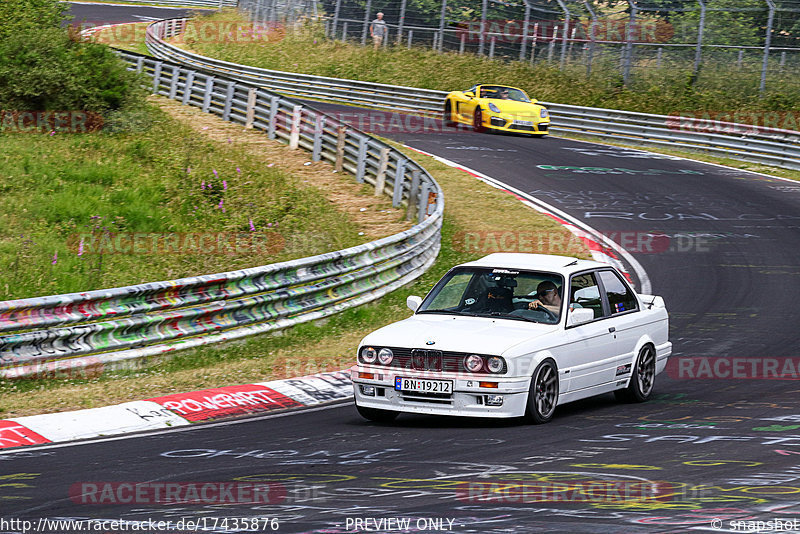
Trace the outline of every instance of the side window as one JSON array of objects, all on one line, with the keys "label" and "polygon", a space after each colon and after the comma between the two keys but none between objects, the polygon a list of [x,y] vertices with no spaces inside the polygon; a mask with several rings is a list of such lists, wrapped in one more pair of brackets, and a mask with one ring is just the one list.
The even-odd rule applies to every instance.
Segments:
[{"label": "side window", "polygon": [[617,274],[611,271],[600,271],[599,275],[602,281],[609,303],[612,315],[638,309],[638,306],[636,298],[632,291],[627,287]]},{"label": "side window", "polygon": [[600,292],[598,284],[594,273],[587,273],[573,276],[570,282],[569,304],[570,308],[589,308],[593,310],[595,318],[599,318],[604,316]]}]

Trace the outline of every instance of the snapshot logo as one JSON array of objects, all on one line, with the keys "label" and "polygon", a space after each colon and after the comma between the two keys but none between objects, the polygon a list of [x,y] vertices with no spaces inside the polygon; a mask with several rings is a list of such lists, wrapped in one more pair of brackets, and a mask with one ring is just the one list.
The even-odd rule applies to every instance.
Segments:
[{"label": "snapshot logo", "polygon": [[75,504],[90,505],[131,504],[279,504],[285,501],[287,494],[286,489],[282,484],[275,482],[261,482],[257,483],[241,482],[127,482],[88,481],[71,484],[69,491],[70,500]]},{"label": "snapshot logo", "polygon": [[761,133],[780,133],[788,131],[797,132],[800,128],[800,112],[757,111],[747,112],[701,111],[703,112],[671,112],[666,124],[670,129],[682,131],[746,135],[751,135]]},{"label": "snapshot logo", "polygon": [[76,133],[80,134],[99,132],[103,127],[104,121],[101,114],[94,112],[80,110],[62,111],[33,111],[11,110],[0,110],[0,133],[39,134]]},{"label": "snapshot logo", "polygon": [[712,357],[673,357],[668,360],[666,368],[668,376],[674,379],[763,379],[786,380],[800,380],[800,358],[786,357],[782,358]]},{"label": "snapshot logo", "polygon": [[479,482],[469,482],[457,490],[457,499],[464,502],[497,503],[581,502],[598,503],[637,503],[669,500],[675,494],[673,483],[660,481],[622,480],[589,480],[534,480]]},{"label": "snapshot logo", "polygon": [[[172,44],[220,43],[250,43],[257,42],[261,43],[281,41],[285,37],[286,29],[281,23],[262,23],[211,21],[192,21],[174,21],[174,27],[170,25],[170,31],[179,30],[177,34],[166,39]],[[112,45],[126,43],[140,43],[145,41],[148,24],[137,23],[133,24],[128,21],[122,21],[114,23],[105,22],[83,22],[76,25],[78,31],[88,39],[103,44]]]},{"label": "snapshot logo", "polygon": [[173,232],[160,234],[137,232],[103,233],[84,233],[74,234],[69,237],[67,243],[70,250],[78,255],[126,254],[147,255],[212,255],[275,254],[284,249],[285,240],[279,232],[261,232],[240,233],[224,232],[182,233]]},{"label": "snapshot logo", "polygon": [[[586,248],[595,249],[599,247],[608,254],[613,253],[612,249],[588,236],[562,232],[540,231],[465,231],[456,233],[453,237],[453,246],[457,251],[475,253],[514,252],[565,255],[573,255],[585,252]],[[709,252],[711,239],[702,235],[684,234],[668,234],[657,231],[606,231],[601,234],[633,253],[651,254],[682,252]]]},{"label": "snapshot logo", "polygon": [[[630,36],[634,42],[645,43],[665,42],[672,38],[675,32],[672,25],[664,21],[638,21],[632,24],[627,20],[617,20],[605,18],[597,21],[592,29],[592,22],[571,22],[566,29],[566,35],[570,40],[589,41],[594,37],[594,41],[616,43],[626,42]],[[458,23],[457,37],[471,43],[480,42],[482,32],[485,42],[493,38],[498,42],[514,44],[521,43],[525,26],[524,20],[497,19],[499,20],[487,20],[481,33],[481,21],[467,21]],[[547,41],[560,38],[565,33],[565,25],[563,21],[545,20],[529,20],[528,25],[528,44],[537,40]]]}]

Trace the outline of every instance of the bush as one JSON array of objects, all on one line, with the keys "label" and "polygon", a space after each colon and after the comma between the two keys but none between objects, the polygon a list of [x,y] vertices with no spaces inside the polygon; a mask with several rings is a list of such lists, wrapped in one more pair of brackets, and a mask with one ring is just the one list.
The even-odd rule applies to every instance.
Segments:
[{"label": "bush", "polygon": [[125,66],[110,49],[102,45],[71,40],[66,31],[59,28],[46,28],[11,35],[0,42],[0,109],[37,111],[42,110],[72,110],[91,111],[103,114],[123,107],[141,99],[142,92],[140,88],[137,75],[126,70]]}]

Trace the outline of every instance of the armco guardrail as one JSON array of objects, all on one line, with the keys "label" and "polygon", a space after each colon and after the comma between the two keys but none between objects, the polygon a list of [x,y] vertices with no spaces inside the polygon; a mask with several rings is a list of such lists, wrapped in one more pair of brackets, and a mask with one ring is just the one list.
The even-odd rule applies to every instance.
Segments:
[{"label": "armco guardrail", "polygon": [[[598,108],[592,108],[543,102],[549,108],[553,121],[551,131],[579,132],[599,137],[657,146],[661,145],[707,151],[728,158],[800,170],[800,132],[732,123],[709,122],[686,117],[656,115]],[[416,113],[439,114],[447,92],[278,71],[239,65],[185,51],[164,40],[182,33],[188,19],[170,19],[150,24],[146,36],[148,49],[156,56],[212,73],[223,75],[245,82],[268,87],[278,92],[295,97]]]},{"label": "armco guardrail", "polygon": [[215,342],[266,332],[323,317],[377,298],[417,278],[433,263],[440,246],[443,205],[442,190],[424,168],[384,143],[297,102],[255,86],[207,74],[142,55],[120,52],[131,68],[152,77],[152,92],[192,105],[230,121],[265,131],[269,137],[287,140],[290,146],[310,150],[313,161],[326,160],[352,173],[358,181],[375,185],[376,194],[390,194],[395,207],[405,206],[409,217],[417,217],[417,224],[405,232],[351,248],[307,258],[243,270],[105,290],[0,302],[0,377],[49,376],[74,369],[136,366],[143,358]]}]

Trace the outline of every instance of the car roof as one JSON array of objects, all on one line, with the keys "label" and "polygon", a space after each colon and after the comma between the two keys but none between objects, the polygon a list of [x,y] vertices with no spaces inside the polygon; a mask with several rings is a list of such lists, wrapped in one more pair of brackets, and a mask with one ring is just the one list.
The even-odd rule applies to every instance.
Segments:
[{"label": "car roof", "polygon": [[567,275],[575,272],[594,268],[611,267],[604,263],[567,256],[521,253],[494,253],[474,261],[459,265],[458,267],[485,267],[511,269],[555,272]]}]

